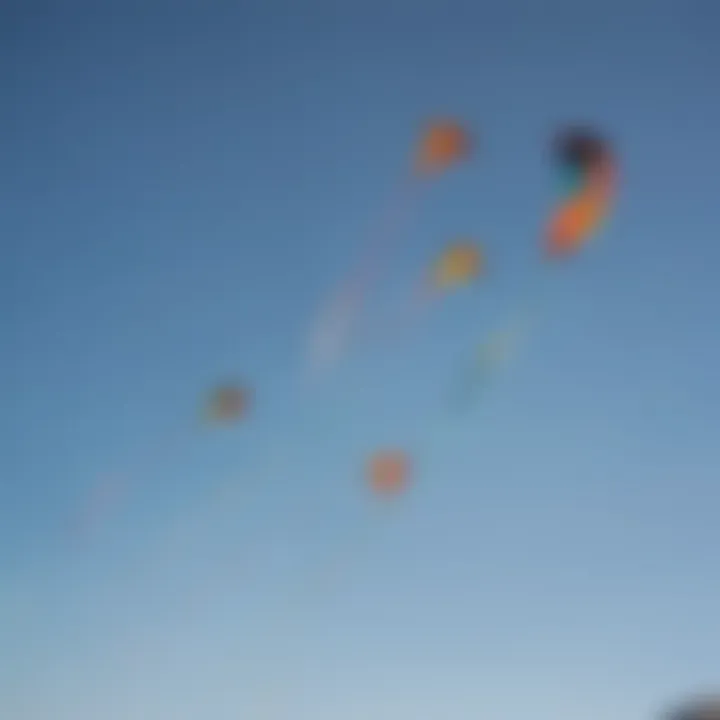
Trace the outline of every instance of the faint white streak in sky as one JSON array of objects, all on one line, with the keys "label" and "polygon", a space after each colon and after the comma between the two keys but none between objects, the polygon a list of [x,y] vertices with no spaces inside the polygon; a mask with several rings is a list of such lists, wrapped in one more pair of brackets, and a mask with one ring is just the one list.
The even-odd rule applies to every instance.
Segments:
[{"label": "faint white streak in sky", "polygon": [[75,522],[74,530],[79,534],[84,535],[94,532],[100,524],[108,520],[111,515],[118,511],[130,492],[130,481],[122,475],[112,474],[100,480],[89,492]]},{"label": "faint white streak in sky", "polygon": [[360,303],[360,294],[356,288],[342,288],[322,311],[310,339],[310,350],[309,355],[311,372],[329,371],[338,363],[347,347],[353,326],[354,312]]},{"label": "faint white streak in sky", "polygon": [[377,283],[394,252],[398,250],[405,238],[424,184],[402,178],[401,182],[393,188],[385,212],[381,215],[377,228],[370,233],[364,247],[362,259],[324,307],[315,323],[310,342],[310,358],[311,372],[328,371],[336,365],[346,350],[367,296]]}]

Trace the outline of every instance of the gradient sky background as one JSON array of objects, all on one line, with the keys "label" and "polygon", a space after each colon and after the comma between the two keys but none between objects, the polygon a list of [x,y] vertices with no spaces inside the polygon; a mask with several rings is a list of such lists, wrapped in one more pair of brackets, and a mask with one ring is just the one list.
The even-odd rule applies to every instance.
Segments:
[{"label": "gradient sky background", "polygon": [[[357,2],[158,2],[76,3],[4,3],[0,20],[0,212],[2,331],[0,466],[0,717],[9,720],[150,720],[291,718],[627,720],[652,717],[666,702],[720,682],[719,470],[720,466],[720,217],[718,213],[720,6],[715,2],[502,3],[392,0]],[[419,125],[434,114],[457,115],[479,134],[475,161],[442,177],[431,190],[367,313],[370,325],[384,314],[383,298],[400,291],[447,240],[464,233],[484,240],[492,269],[484,286],[442,302],[402,342],[361,348],[317,388],[301,382],[307,331],[319,304],[350,265],[403,171]],[[522,354],[469,414],[455,415],[443,404],[448,385],[477,342],[535,297],[527,291],[541,274],[537,238],[556,191],[547,142],[559,124],[591,121],[614,139],[622,165],[622,189],[612,222],[579,259],[554,271]],[[387,444],[405,447],[415,460],[417,486],[386,518],[361,485],[366,452]],[[228,376],[244,378],[256,391],[255,409],[244,425],[217,433],[198,430],[197,409],[207,388]],[[125,502],[81,539],[69,531],[89,492],[113,472],[127,479]],[[323,567],[344,560],[341,575],[323,591]]]}]

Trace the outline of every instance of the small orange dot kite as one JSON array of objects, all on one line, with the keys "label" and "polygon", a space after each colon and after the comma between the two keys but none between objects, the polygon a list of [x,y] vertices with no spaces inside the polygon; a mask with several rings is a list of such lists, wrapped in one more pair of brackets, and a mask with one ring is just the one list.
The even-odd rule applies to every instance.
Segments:
[{"label": "small orange dot kite", "polygon": [[409,482],[410,464],[406,455],[400,451],[392,450],[377,452],[370,460],[368,468],[368,477],[370,485],[375,493],[386,496],[394,496],[405,490]]},{"label": "small orange dot kite", "polygon": [[464,128],[455,121],[440,121],[430,125],[422,137],[417,152],[415,168],[419,175],[429,175],[444,171],[455,163],[468,157],[471,150],[471,144],[468,134]]},{"label": "small orange dot kite", "polygon": [[206,408],[206,414],[208,419],[215,424],[229,424],[238,420],[247,412],[250,401],[250,392],[244,388],[234,385],[224,385],[215,389],[212,394]]}]

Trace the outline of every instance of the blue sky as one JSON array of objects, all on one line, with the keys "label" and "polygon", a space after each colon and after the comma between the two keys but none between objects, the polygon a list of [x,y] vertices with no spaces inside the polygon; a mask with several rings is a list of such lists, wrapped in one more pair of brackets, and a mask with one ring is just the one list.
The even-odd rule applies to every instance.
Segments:
[{"label": "blue sky", "polygon": [[[718,129],[719,8],[713,2],[549,3],[368,2],[164,3],[6,3],[0,24],[2,82],[0,194],[3,398],[0,456],[0,716],[14,719],[357,718],[649,718],[667,701],[720,680],[720,580],[716,567],[720,408]],[[367,324],[381,321],[388,301],[449,240],[461,234],[482,239],[492,268],[483,286],[440,303],[403,342],[362,347],[317,387],[300,382],[308,329],[321,302],[352,263],[406,163],[418,126],[435,114],[461,117],[478,136],[475,160],[440,179],[417,209],[414,224],[368,307]],[[617,209],[606,229],[576,262],[555,268],[536,297],[539,231],[557,192],[547,142],[558,125],[590,121],[614,139],[623,172]],[[531,304],[537,319],[520,355],[469,413],[454,416],[443,399],[455,373],[485,334]],[[362,487],[362,464],[368,451],[387,444],[408,449],[416,464],[415,487],[395,508],[376,508]],[[246,424],[215,434],[198,428],[197,407],[212,384],[235,375],[253,386],[257,402]],[[91,489],[110,472],[130,479],[128,499],[81,543],[67,529]],[[320,591],[322,568],[344,560],[341,576]]]}]

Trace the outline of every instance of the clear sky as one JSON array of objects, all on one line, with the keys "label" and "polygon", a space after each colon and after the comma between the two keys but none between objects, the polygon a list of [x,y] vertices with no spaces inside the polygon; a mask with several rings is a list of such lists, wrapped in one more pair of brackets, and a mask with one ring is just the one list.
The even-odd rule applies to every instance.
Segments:
[{"label": "clear sky", "polygon": [[[713,0],[501,3],[401,0],[350,2],[38,2],[3,2],[0,18],[0,244],[2,438],[0,442],[0,717],[7,720],[406,719],[469,718],[583,720],[652,718],[665,702],[720,682],[720,522],[720,326],[719,131],[720,6]],[[317,387],[300,382],[309,325],[323,299],[352,263],[398,179],[420,123],[437,113],[462,118],[478,137],[475,159],[434,184],[368,308],[368,327],[386,315],[386,305],[448,240],[463,234],[483,240],[491,269],[483,286],[440,302],[403,341],[361,347]],[[576,120],[594,124],[614,140],[623,171],[618,205],[606,229],[577,261],[554,269],[541,296],[528,291],[540,274],[539,231],[557,192],[547,144],[556,127]],[[443,401],[454,374],[487,332],[530,303],[538,318],[515,361],[467,414],[453,414]],[[386,444],[405,448],[415,462],[415,487],[384,518],[362,485],[365,454]],[[246,422],[223,433],[198,429],[198,406],[212,384],[235,375],[253,387],[256,403]],[[91,490],[109,474],[124,479],[125,498],[81,539],[68,531]],[[336,561],[343,569],[329,585],[319,578]]]}]

